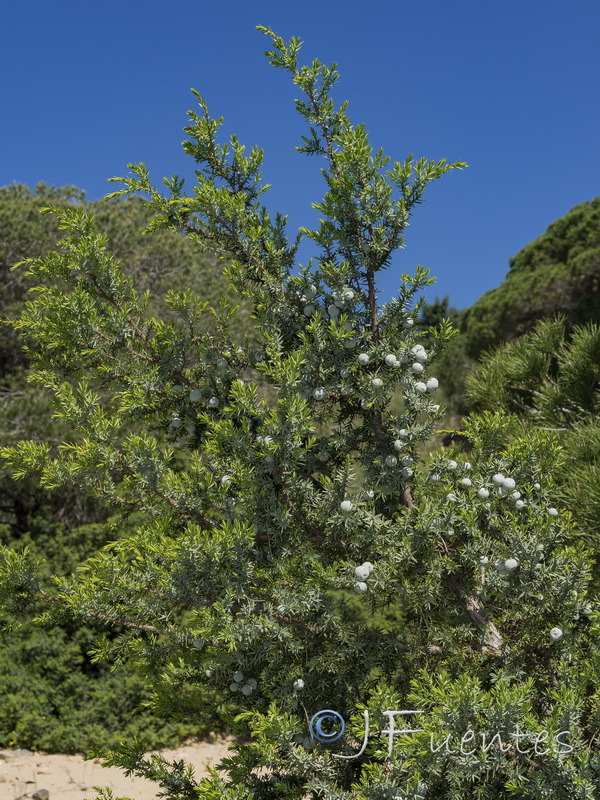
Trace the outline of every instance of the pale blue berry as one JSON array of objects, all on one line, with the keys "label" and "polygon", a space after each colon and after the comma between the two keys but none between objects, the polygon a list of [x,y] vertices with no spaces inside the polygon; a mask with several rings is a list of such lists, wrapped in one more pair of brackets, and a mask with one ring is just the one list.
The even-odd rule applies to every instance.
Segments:
[{"label": "pale blue berry", "polygon": [[414,356],[415,360],[422,363],[426,361],[428,357],[427,353],[422,346],[418,345],[411,350],[411,354]]}]

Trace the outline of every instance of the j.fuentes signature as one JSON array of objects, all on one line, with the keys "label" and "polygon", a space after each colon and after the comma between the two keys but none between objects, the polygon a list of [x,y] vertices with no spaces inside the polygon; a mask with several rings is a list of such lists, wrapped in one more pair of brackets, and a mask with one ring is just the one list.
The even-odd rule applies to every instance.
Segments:
[{"label": "j.fuentes signature", "polygon": [[[552,735],[545,729],[536,733],[526,731],[522,732],[517,724],[514,732],[506,736],[512,741],[504,741],[500,733],[491,734],[467,729],[459,740],[455,734],[448,734],[445,738],[436,740],[433,733],[430,734],[430,749],[431,753],[444,752],[449,754],[460,753],[466,756],[481,750],[485,754],[493,747],[498,747],[503,752],[508,752],[512,747],[516,752],[524,755],[528,754],[545,755],[551,752],[555,754],[568,754],[574,749],[563,739],[570,736],[570,732],[565,730]],[[340,739],[345,729],[345,722],[339,713],[329,709],[317,711],[310,721],[310,731],[313,738],[319,742],[330,743]],[[424,713],[422,711],[408,710],[397,711],[388,710],[381,712],[388,720],[388,726],[380,732],[388,736],[388,758],[391,756],[395,736],[425,732],[425,729],[400,729],[395,727],[396,717]],[[331,753],[332,757],[350,759],[358,757],[364,753],[367,744],[369,731],[369,711],[364,709],[365,733],[361,750],[353,755],[342,755]],[[334,723],[340,730],[325,732],[322,727],[325,722],[329,724]],[[477,739],[481,740],[478,747]]]}]

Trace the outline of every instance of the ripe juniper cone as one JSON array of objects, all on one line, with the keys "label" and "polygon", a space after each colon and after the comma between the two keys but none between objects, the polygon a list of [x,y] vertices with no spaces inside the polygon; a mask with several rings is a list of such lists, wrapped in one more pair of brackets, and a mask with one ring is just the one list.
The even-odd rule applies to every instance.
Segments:
[{"label": "ripe juniper cone", "polygon": [[[179,324],[153,319],[81,209],[60,214],[65,235],[59,251],[25,265],[41,285],[17,326],[33,343],[34,378],[54,392],[59,411],[77,431],[77,439],[57,449],[29,441],[3,451],[14,476],[37,472],[45,486],[76,483],[113,504],[117,515],[140,519],[135,534],[102,550],[71,578],[58,581],[45,618],[104,619],[113,632],[97,651],[133,658],[154,686],[156,706],[162,713],[228,724],[245,736],[218,770],[196,782],[181,764],[143,758],[143,743],[126,744],[107,761],[158,783],[171,800],[427,798],[466,799],[595,797],[600,789],[597,578],[591,548],[553,494],[553,471],[563,458],[551,432],[536,429],[519,439],[509,415],[487,413],[464,421],[470,461],[457,453],[420,454],[443,410],[430,399],[439,382],[429,373],[452,330],[447,322],[426,334],[415,325],[418,291],[431,282],[426,269],[399,276],[399,296],[381,307],[376,276],[390,264],[427,184],[462,164],[408,159],[392,163],[331,99],[336,67],[298,61],[299,40],[284,41],[266,28],[259,29],[271,38],[270,64],[288,72],[302,97],[295,105],[309,125],[299,152],[320,157],[327,185],[317,230],[301,229],[321,253],[307,266],[296,264],[297,240],[288,240],[285,219],[262,206],[261,151],[217,139],[222,120],[212,118],[199,94],[200,113],[191,112],[184,149],[197,161],[197,186],[187,194],[180,178],[166,179],[167,197],[154,188],[143,165],[134,165],[119,194],[142,192],[155,213],[151,228],[173,228],[207,250],[220,253],[234,289],[254,301],[259,343],[235,340],[235,308],[219,308],[213,334],[201,333],[202,299],[183,289],[167,297]],[[39,583],[26,554],[4,549],[3,602],[17,616],[39,597]],[[330,746],[311,738],[308,721],[321,709],[334,709],[346,722],[346,734]],[[416,732],[395,742],[389,757],[382,729],[390,725],[389,711],[420,710]],[[556,734],[566,731],[570,750],[552,747]],[[359,756],[367,710],[371,723],[365,746]],[[480,747],[497,734],[508,747]]]}]

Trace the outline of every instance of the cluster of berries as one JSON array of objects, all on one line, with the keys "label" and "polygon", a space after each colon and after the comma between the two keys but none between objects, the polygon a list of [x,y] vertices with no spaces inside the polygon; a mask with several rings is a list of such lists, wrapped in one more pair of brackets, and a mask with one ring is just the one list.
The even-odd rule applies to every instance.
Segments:
[{"label": "cluster of berries", "polygon": [[355,576],[359,579],[357,583],[355,583],[355,590],[359,593],[365,593],[368,587],[365,581],[371,574],[373,570],[373,564],[370,562],[364,562],[363,564],[355,568]]},{"label": "cluster of berries", "polygon": [[248,678],[246,679],[242,672],[236,671],[233,676],[233,681],[229,687],[232,692],[236,692],[240,690],[245,696],[249,696],[257,687],[257,682],[255,678]]},{"label": "cluster of berries", "polygon": [[[416,376],[424,372],[424,363],[428,357],[427,353],[422,345],[415,345],[409,354],[414,360],[411,367],[412,371]],[[439,386],[438,378],[432,377],[425,382],[419,381],[413,385],[415,390],[422,394],[435,391]],[[404,354],[399,357],[392,353],[387,353],[384,358],[385,366],[399,368],[410,360],[409,355]],[[312,393],[314,399],[320,401],[325,399],[327,393],[324,386],[316,386]],[[368,353],[362,352],[357,357],[358,364],[365,366],[370,363],[371,358]],[[342,293],[341,300],[336,301],[336,307],[347,300],[354,296],[351,290],[346,290]],[[376,389],[382,388],[385,382],[379,377],[374,377],[371,382],[372,387]],[[348,370],[342,370],[342,377],[348,377]],[[369,403],[363,398],[362,406],[367,407]],[[411,382],[408,378],[402,381],[407,385]],[[330,313],[333,306],[329,306]],[[348,392],[347,386],[344,393]]]}]

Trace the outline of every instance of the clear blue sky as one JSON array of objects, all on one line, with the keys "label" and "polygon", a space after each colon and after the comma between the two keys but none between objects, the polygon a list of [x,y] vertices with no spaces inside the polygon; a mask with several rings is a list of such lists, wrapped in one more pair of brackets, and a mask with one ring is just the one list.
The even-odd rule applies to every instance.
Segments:
[{"label": "clear blue sky", "polygon": [[193,175],[193,163],[180,149],[187,112],[196,103],[188,89],[195,87],[206,99],[212,114],[225,116],[224,134],[237,133],[242,142],[266,148],[264,178],[274,186],[264,199],[271,210],[289,214],[292,230],[315,221],[310,203],[321,198],[324,189],[318,161],[293,151],[305,129],[292,104],[297,95],[286,73],[271,68],[263,54],[269,41],[254,29],[257,24],[268,25],[287,39],[294,34],[304,40],[303,58],[337,62],[341,75],[336,99],[348,99],[350,120],[365,123],[375,147],[382,146],[395,161],[408,155],[468,161],[470,169],[449,174],[431,186],[407,233],[407,245],[381,279],[382,301],[396,294],[400,272],[412,272],[418,263],[429,267],[438,280],[428,297],[448,295],[455,306],[465,307],[504,279],[510,257],[576,204],[600,195],[600,3],[596,0],[506,0],[496,3],[473,0],[317,1],[238,2],[105,0],[101,3],[61,0],[55,3],[14,1],[4,4],[0,75],[2,104],[0,183],[78,185],[92,200],[116,188],[105,179],[126,173],[127,162],[145,161],[156,184],[171,174]]}]

